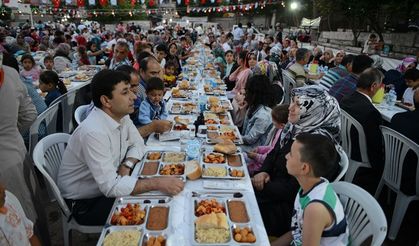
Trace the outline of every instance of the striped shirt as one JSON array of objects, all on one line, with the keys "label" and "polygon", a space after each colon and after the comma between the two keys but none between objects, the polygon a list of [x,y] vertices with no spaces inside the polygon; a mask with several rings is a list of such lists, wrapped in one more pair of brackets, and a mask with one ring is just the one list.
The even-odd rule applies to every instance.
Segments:
[{"label": "striped shirt", "polygon": [[343,207],[337,195],[327,180],[322,178],[322,180],[313,187],[312,187],[308,193],[303,194],[301,187],[296,197],[294,204],[294,211],[291,226],[293,240],[291,244],[297,246],[302,245],[302,239],[304,216],[304,210],[310,203],[317,202],[323,204],[333,216],[333,222],[331,226],[323,230],[320,241],[320,245],[332,245],[336,246],[347,245],[349,244],[349,232],[345,216]]},{"label": "striped shirt", "polygon": [[351,95],[356,89],[357,84],[358,80],[359,79],[357,75],[350,73],[350,74],[340,79],[330,88],[329,93],[330,95],[334,97],[340,102],[344,96],[349,95]]},{"label": "striped shirt", "polygon": [[327,91],[340,79],[348,75],[349,75],[349,73],[345,67],[341,65],[337,66],[339,67],[335,67],[331,69],[324,75],[320,81],[319,85]]}]

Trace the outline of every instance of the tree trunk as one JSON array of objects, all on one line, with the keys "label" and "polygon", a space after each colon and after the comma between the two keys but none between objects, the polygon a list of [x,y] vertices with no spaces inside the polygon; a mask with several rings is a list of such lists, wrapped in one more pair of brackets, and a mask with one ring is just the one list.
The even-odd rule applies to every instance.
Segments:
[{"label": "tree trunk", "polygon": [[330,16],[331,18],[330,13],[327,17],[328,29],[330,31],[332,31],[331,27]]}]

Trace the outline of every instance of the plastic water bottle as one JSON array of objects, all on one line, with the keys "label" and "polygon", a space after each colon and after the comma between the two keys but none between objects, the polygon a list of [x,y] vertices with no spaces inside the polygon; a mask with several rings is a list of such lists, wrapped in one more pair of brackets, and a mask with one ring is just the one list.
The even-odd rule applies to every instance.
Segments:
[{"label": "plastic water bottle", "polygon": [[202,112],[206,110],[207,99],[205,95],[200,95],[199,100],[199,104],[200,112]]},{"label": "plastic water bottle", "polygon": [[78,64],[77,66],[77,61],[78,60],[74,59],[72,61],[72,70],[75,71],[77,70]]},{"label": "plastic water bottle", "polygon": [[195,139],[194,140],[190,140],[187,142],[186,153],[188,157],[189,160],[197,159],[199,157],[200,151],[200,144],[199,140]]},{"label": "plastic water bottle", "polygon": [[392,87],[389,92],[386,96],[386,102],[388,106],[394,106],[396,102],[397,98],[397,95],[394,89]]}]

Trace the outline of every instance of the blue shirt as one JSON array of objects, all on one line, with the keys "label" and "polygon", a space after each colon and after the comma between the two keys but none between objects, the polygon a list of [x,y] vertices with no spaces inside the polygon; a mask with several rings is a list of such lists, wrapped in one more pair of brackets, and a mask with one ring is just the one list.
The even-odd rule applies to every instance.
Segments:
[{"label": "blue shirt", "polygon": [[[31,97],[32,101],[36,108],[37,112],[38,116],[39,115],[47,109],[47,106],[41,96],[40,96],[35,88],[32,83],[32,80],[22,79],[23,83],[27,88],[29,96]],[[38,137],[39,139],[47,135],[47,131],[45,122],[41,122],[39,126],[38,133]],[[29,142],[29,130],[28,130],[21,134],[26,144],[30,143]]]},{"label": "blue shirt", "polygon": [[48,92],[48,93],[45,97],[45,102],[47,106],[51,106],[49,105],[57,98],[61,96],[61,94],[58,89],[56,89],[50,92]]},{"label": "blue shirt", "polygon": [[322,87],[327,91],[340,79],[345,76],[349,75],[349,73],[345,67],[339,64],[338,66],[331,69],[323,76],[319,84]]},{"label": "blue shirt", "polygon": [[148,98],[142,102],[139,110],[139,114],[138,119],[141,126],[149,124],[154,120],[163,120],[167,118],[168,114],[166,108],[166,104],[164,100],[163,100],[158,104],[160,105],[155,105],[150,102]]},{"label": "blue shirt", "polygon": [[329,93],[330,95],[334,97],[340,102],[344,96],[349,95],[350,95],[354,92],[355,92],[358,80],[358,76],[352,73],[340,79],[330,88]]}]

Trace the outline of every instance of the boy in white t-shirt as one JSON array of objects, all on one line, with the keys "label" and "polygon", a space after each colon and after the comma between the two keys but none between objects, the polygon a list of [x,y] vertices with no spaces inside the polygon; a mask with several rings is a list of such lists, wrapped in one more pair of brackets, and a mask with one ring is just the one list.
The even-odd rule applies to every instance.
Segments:
[{"label": "boy in white t-shirt", "polygon": [[321,177],[327,175],[337,163],[338,155],[334,145],[330,139],[324,135],[316,134],[302,133],[296,137],[296,139],[292,145],[291,150],[286,156],[287,162],[286,166],[288,173],[296,178],[301,187],[296,197],[294,204],[294,209],[291,226],[291,230],[272,243],[272,246],[289,245],[348,245],[349,232],[342,204],[328,181]]},{"label": "boy in white t-shirt", "polygon": [[402,98],[403,102],[404,103],[409,105],[412,106],[414,105],[414,101],[413,99],[415,90],[419,87],[419,70],[415,68],[414,68],[407,70],[404,75],[404,78],[408,87],[405,91]]}]

